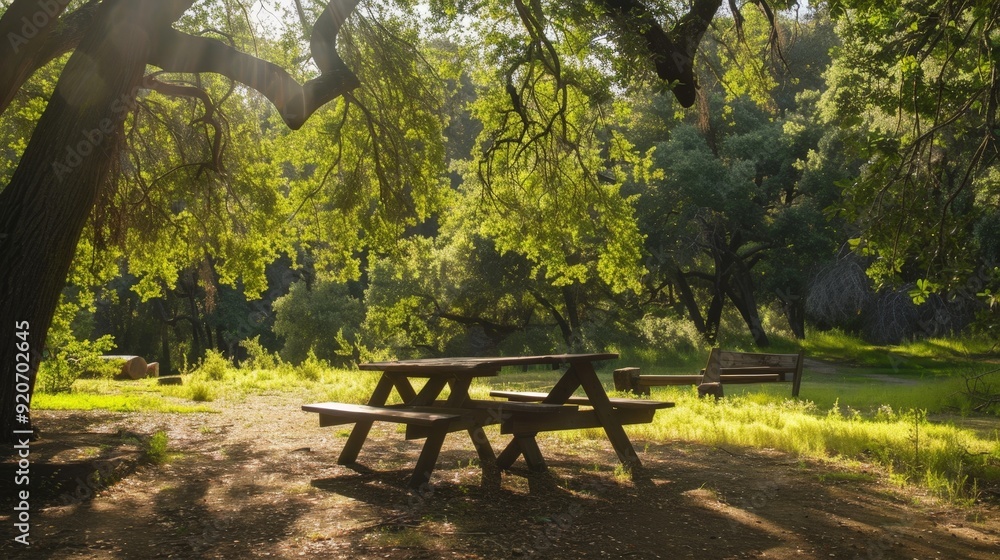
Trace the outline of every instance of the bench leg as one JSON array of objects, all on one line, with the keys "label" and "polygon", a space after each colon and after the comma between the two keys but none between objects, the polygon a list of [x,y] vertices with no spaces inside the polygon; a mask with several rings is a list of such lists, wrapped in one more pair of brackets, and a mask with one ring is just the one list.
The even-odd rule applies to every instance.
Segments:
[{"label": "bench leg", "polygon": [[515,436],[517,442],[525,459],[525,461],[530,471],[535,472],[545,472],[547,468],[543,457],[535,439],[535,433]]},{"label": "bench leg", "polygon": [[699,398],[704,398],[709,395],[714,396],[716,400],[724,397],[723,385],[720,383],[709,382],[700,384],[697,388]]},{"label": "bench leg", "polygon": [[547,468],[535,438],[536,433],[527,433],[525,434],[516,434],[513,439],[496,459],[497,467],[502,470],[506,470],[510,468],[523,453],[526,464],[532,472],[544,472]]},{"label": "bench leg", "polygon": [[614,412],[608,396],[591,364],[586,362],[577,362],[570,366],[579,382],[583,388],[597,417],[604,429],[615,450],[622,465],[627,469],[641,466],[641,462],[621,424]]},{"label": "bench leg", "polygon": [[356,423],[338,459],[338,464],[345,465],[355,464],[360,451],[373,425],[372,421],[365,421]]},{"label": "bench leg", "polygon": [[[373,425],[371,421],[356,422],[338,460],[338,464],[345,465],[354,464]],[[368,403],[369,406],[384,406],[395,383],[391,376],[383,373]]]},{"label": "bench leg", "polygon": [[516,436],[504,449],[497,458],[496,464],[499,469],[504,470],[509,469],[521,454],[522,452]]},{"label": "bench leg", "polygon": [[430,477],[437,460],[447,432],[443,429],[435,429],[428,435],[417,462],[409,484],[410,488],[417,489],[429,483]]},{"label": "bench leg", "polygon": [[497,460],[496,455],[482,427],[468,429],[468,433],[477,452],[481,464],[484,468],[495,464]]}]

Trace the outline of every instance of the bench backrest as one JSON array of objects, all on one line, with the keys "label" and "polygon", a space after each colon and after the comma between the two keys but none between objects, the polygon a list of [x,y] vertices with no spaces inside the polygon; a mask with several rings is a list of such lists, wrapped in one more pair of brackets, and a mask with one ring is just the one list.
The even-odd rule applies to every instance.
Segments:
[{"label": "bench backrest", "polygon": [[766,367],[776,370],[782,370],[793,372],[798,368],[801,362],[801,354],[774,354],[752,353],[725,351],[719,350],[719,364],[721,368],[762,367]]},{"label": "bench backrest", "polygon": [[780,381],[788,381],[786,374],[791,374],[791,380],[793,384],[793,396],[797,396],[802,374],[803,353],[793,354],[748,353],[742,352],[724,351],[718,348],[712,348],[704,373],[703,382],[721,382],[721,375],[731,374],[738,375],[769,374],[779,374]]}]

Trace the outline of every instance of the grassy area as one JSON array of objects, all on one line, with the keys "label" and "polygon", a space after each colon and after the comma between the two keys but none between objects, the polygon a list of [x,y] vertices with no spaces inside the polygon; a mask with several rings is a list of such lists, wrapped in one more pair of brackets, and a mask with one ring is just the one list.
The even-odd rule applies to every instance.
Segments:
[{"label": "grassy area", "polygon": [[149,412],[182,413],[211,412],[211,408],[200,405],[196,405],[165,399],[160,395],[112,394],[96,394],[84,392],[50,394],[40,393],[34,395],[31,408],[39,410],[104,410],[116,412]]},{"label": "grassy area", "polygon": [[677,403],[677,407],[658,415],[652,424],[631,427],[629,431],[639,438],[657,441],[684,440],[707,444],[776,449],[804,457],[833,460],[842,463],[861,462],[878,466],[896,480],[924,485],[955,502],[975,498],[978,484],[1000,484],[1000,430],[984,435],[951,423],[931,422],[923,410],[882,405],[872,413],[865,413],[853,406],[837,402],[830,408],[821,408],[811,401],[793,400],[763,393],[730,396],[717,403],[709,399],[698,399],[694,392],[674,389],[655,395],[660,398],[666,397]]},{"label": "grassy area", "polygon": [[937,371],[946,372],[956,367],[962,367],[988,360],[996,364],[999,358],[997,342],[983,337],[969,337],[946,339],[928,339],[887,346],[873,345],[837,330],[810,333],[806,340],[801,341],[801,347],[808,357],[828,361],[889,370],[895,372],[918,371]]}]

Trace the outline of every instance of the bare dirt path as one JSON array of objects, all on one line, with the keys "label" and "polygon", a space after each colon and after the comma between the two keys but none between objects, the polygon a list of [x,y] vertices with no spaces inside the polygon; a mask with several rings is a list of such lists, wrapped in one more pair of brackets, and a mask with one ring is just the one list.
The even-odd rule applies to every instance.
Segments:
[{"label": "bare dirt path", "polygon": [[[420,443],[406,442],[392,426],[375,430],[360,458],[371,470],[346,468],[335,464],[347,430],[318,427],[316,416],[298,412],[302,398],[280,395],[251,398],[240,404],[214,403],[221,413],[189,415],[39,412],[45,438],[32,446],[31,547],[12,542],[12,460],[6,459],[0,493],[4,532],[0,558],[61,559],[144,558],[353,558],[372,559],[471,558],[575,558],[980,559],[1000,559],[1000,511],[994,506],[961,511],[881,483],[859,481],[821,482],[829,467],[774,452],[716,448],[682,443],[651,444],[635,442],[645,466],[635,479],[614,476],[614,455],[606,441],[565,442],[554,438],[539,438],[551,471],[531,476],[521,466],[503,476],[500,488],[481,487],[480,469],[468,462],[477,456],[464,433],[449,436],[430,487],[414,494],[404,489]],[[137,461],[144,438],[160,429],[167,431],[173,457],[163,465],[140,465]],[[109,486],[86,479],[93,472],[121,478]],[[490,433],[495,447],[506,440]]]}]

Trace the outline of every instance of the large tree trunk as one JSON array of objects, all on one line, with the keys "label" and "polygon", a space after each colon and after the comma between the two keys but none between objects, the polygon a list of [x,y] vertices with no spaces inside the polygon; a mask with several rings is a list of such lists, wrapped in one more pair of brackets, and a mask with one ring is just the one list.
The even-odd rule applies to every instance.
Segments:
[{"label": "large tree trunk", "polygon": [[92,27],[70,59],[10,181],[0,195],[0,318],[0,429],[0,440],[11,441],[14,429],[25,429],[28,423],[15,419],[16,325],[27,323],[30,336],[30,372],[36,372],[42,349],[82,231],[120,149],[123,125],[143,76],[150,44],[158,26],[168,25],[183,13],[184,3],[167,0],[105,0]]},{"label": "large tree trunk", "polygon": [[570,352],[580,351],[582,342],[581,335],[581,324],[578,301],[579,286],[575,284],[568,286],[563,286],[561,290],[566,310],[566,317],[568,321],[570,329],[569,336],[565,339]]},{"label": "large tree trunk", "polygon": [[782,307],[788,321],[793,334],[795,338],[801,340],[805,339],[805,311],[804,298],[791,297],[786,300],[782,300]]},{"label": "large tree trunk", "polygon": [[755,345],[762,348],[770,345],[769,340],[763,328],[760,318],[752,280],[748,271],[743,265],[737,265],[737,271],[730,277],[730,281],[727,285],[727,293],[744,320],[754,340]]},{"label": "large tree trunk", "polygon": [[702,315],[696,299],[683,271],[678,267],[676,267],[676,282],[680,299],[687,310],[689,317],[698,331],[702,336],[707,338],[707,330],[705,321]]}]

